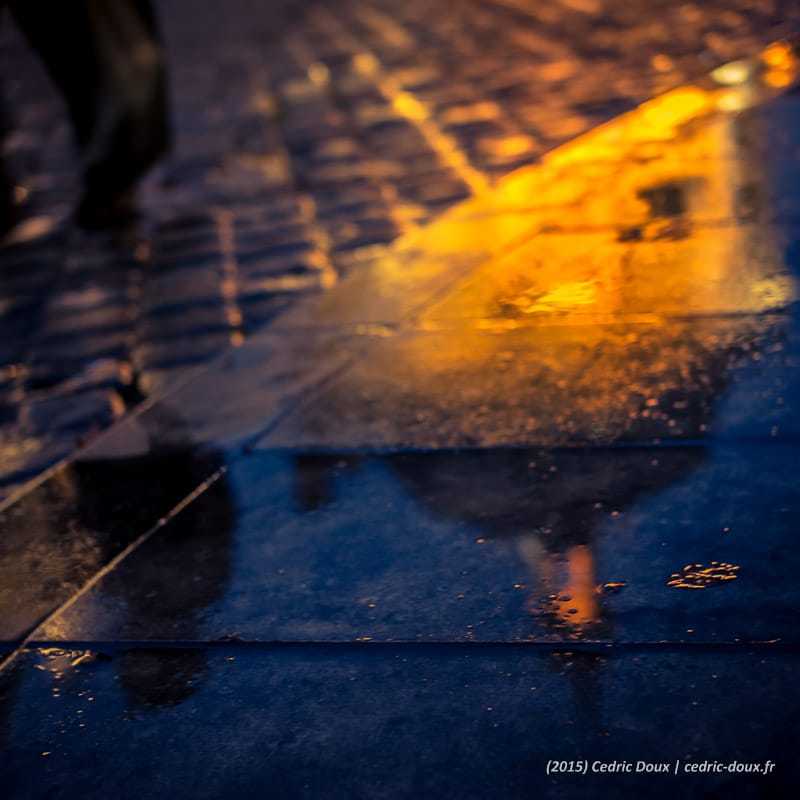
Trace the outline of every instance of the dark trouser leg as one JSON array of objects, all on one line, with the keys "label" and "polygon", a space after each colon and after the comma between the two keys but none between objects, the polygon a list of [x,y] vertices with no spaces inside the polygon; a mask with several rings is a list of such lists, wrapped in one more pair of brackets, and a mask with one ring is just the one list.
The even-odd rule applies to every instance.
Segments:
[{"label": "dark trouser leg", "polygon": [[149,0],[13,0],[9,4],[17,23],[44,62],[52,79],[66,100],[82,159],[85,188],[78,219],[87,224],[113,223],[135,182],[167,149],[169,140],[162,50]]}]

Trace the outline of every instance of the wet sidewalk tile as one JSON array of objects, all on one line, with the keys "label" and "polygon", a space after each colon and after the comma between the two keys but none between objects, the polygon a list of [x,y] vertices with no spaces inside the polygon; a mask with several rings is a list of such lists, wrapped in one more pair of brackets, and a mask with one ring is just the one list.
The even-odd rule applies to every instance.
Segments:
[{"label": "wet sidewalk tile", "polygon": [[21,638],[76,592],[93,576],[142,535],[156,526],[186,497],[220,468],[219,455],[175,446],[164,448],[154,457],[146,453],[123,460],[99,462],[76,461],[60,469],[49,479],[0,512],[0,640],[12,641]]},{"label": "wet sidewalk tile", "polygon": [[[728,433],[769,439],[777,426],[786,437],[796,430],[794,410],[799,399],[792,373],[796,357],[784,349],[788,330],[794,327],[787,318],[744,316],[633,323],[607,321],[593,324],[580,318],[505,329],[503,324],[406,332],[373,341],[362,357],[281,420],[260,441],[258,447],[340,451],[446,447],[557,446],[568,444],[605,444],[621,441],[673,441],[705,439],[718,428]],[[737,394],[728,406],[729,418],[717,419],[716,409],[735,377]],[[768,426],[757,414],[768,413]]]},{"label": "wet sidewalk tile", "polygon": [[776,444],[769,446],[650,447],[556,450],[529,449],[413,452],[371,456],[354,454],[256,453],[231,464],[223,476],[87,593],[33,634],[36,641],[260,640],[313,641],[551,641],[676,642],[797,641],[798,558],[791,542],[798,509],[795,447]]},{"label": "wet sidewalk tile", "polygon": [[[528,649],[386,649],[364,646],[334,653],[326,649],[247,651],[233,649],[84,651],[51,649],[27,653],[0,681],[0,761],[7,800],[72,798],[78,785],[83,798],[136,798],[158,786],[175,798],[260,797],[394,798],[398,797],[563,798],[617,796],[754,798],[792,796],[798,789],[793,741],[785,734],[799,723],[796,709],[784,699],[793,693],[798,671],[797,655],[754,652],[533,653]],[[548,762],[587,759],[587,774],[547,774]],[[637,772],[638,762],[667,764],[668,773]],[[725,771],[686,773],[686,766],[718,763]],[[631,771],[593,772],[601,763],[631,764]],[[762,773],[736,772],[736,764],[758,765]]]},{"label": "wet sidewalk tile", "polygon": [[179,386],[136,414],[130,416],[114,429],[90,444],[80,453],[78,460],[120,459],[170,450],[174,444],[218,452],[233,452],[257,438],[300,403],[301,398],[312,394],[317,386],[325,384],[360,356],[374,337],[384,335],[382,330],[334,330],[279,333],[266,331],[220,357],[209,368],[199,370]]}]

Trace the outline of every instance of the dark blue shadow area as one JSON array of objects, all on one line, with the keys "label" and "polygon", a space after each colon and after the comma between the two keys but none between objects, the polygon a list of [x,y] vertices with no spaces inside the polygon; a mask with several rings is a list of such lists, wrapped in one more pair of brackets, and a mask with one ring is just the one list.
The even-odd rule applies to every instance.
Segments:
[{"label": "dark blue shadow area", "polygon": [[[799,723],[796,708],[782,699],[793,694],[798,670],[796,656],[741,653],[723,655],[682,653],[597,656],[577,653],[384,651],[367,646],[353,653],[279,650],[266,653],[211,652],[201,673],[195,651],[136,651],[104,657],[67,651],[30,652],[2,682],[2,695],[17,694],[16,704],[3,703],[0,725],[4,795],[11,800],[73,797],[78,788],[83,798],[136,798],[158,786],[175,798],[297,797],[355,798],[448,797],[560,798],[647,796],[655,798],[764,798],[793,796],[800,787],[794,767],[794,743],[786,733]],[[763,764],[776,762],[770,774],[684,773],[687,763]],[[586,759],[589,774],[547,774],[548,761]],[[669,763],[669,774],[636,773],[637,762]],[[594,773],[600,763],[630,762],[633,772]]]}]

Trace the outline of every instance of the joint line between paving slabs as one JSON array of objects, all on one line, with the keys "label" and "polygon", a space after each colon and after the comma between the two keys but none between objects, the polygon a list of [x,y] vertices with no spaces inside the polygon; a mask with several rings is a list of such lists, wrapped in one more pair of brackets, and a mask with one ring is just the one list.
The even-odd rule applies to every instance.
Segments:
[{"label": "joint line between paving slabs", "polygon": [[36,476],[23,484],[0,502],[0,513],[5,511],[20,501],[34,490],[45,483],[61,470],[74,461],[81,452],[97,443],[101,438],[113,435],[118,428],[131,420],[136,419],[166,399],[182,391],[193,379],[209,370],[217,363],[227,356],[229,351],[225,351],[208,364],[201,364],[187,369],[176,377],[174,382],[162,393],[158,393],[144,400],[132,408],[115,424],[103,431],[85,447],[77,448]]},{"label": "joint line between paving slabs", "polygon": [[[30,646],[34,636],[43,626],[56,619],[96,585],[130,555],[144,544],[191,503],[203,494],[227,472],[229,466],[223,466],[204,481],[193,491],[177,504],[162,518],[119,553],[84,583],[73,595],[35,624],[28,635],[14,645],[14,649],[0,661],[0,673],[14,662],[21,652]],[[311,401],[330,383],[351,367],[355,360],[355,356],[351,356],[340,367],[318,381],[308,390],[308,398],[299,402],[299,408]],[[298,407],[288,405],[279,411],[267,425],[251,437],[242,447],[240,457],[245,456],[262,437],[266,435],[290,413]],[[49,471],[46,475],[50,476],[53,472]]]},{"label": "joint line between paving slabs", "polygon": [[18,643],[13,651],[0,662],[0,673],[12,664],[23,650],[28,647],[34,636],[41,628],[56,619],[87,593],[108,574],[130,555],[149,540],[179,513],[191,503],[203,494],[227,472],[227,466],[223,466],[215,472],[175,506],[163,517],[126,547],[86,581],[83,585],[64,602],[38,622],[27,635]]},{"label": "joint line between paving slabs", "polygon": [[38,640],[31,638],[16,650],[55,649],[112,653],[140,650],[159,651],[203,650],[228,652],[323,651],[358,653],[396,652],[413,650],[423,652],[490,652],[501,650],[522,653],[526,651],[542,653],[581,653],[600,656],[606,654],[687,652],[685,653],[727,653],[800,654],[800,642],[774,640],[770,641],[640,641],[618,642],[517,640],[468,641],[464,640],[327,640],[264,640],[260,641],[229,639],[205,640]]},{"label": "joint line between paving slabs", "polygon": [[[311,385],[306,392],[290,393],[284,398],[284,406],[261,428],[242,444],[241,451],[244,455],[251,453],[261,439],[270,433],[288,416],[306,407],[320,395],[322,391],[348,371],[355,363],[358,357],[363,355],[371,343],[371,337],[364,337],[364,341],[358,353],[350,355],[341,365]],[[290,398],[296,400],[296,404],[289,403]],[[299,396],[305,393],[305,397]]]}]

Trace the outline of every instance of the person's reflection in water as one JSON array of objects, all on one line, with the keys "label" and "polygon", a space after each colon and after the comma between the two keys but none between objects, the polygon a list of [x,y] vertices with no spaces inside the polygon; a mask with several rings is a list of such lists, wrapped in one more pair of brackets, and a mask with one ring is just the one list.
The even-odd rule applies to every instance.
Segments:
[{"label": "person's reflection in water", "polygon": [[[131,620],[139,624],[145,619],[150,636],[184,642],[201,639],[203,613],[226,593],[231,571],[236,512],[230,488],[224,475],[179,513],[156,538],[148,552],[148,563],[135,587],[123,586],[123,594],[132,591],[125,599]],[[187,699],[201,682],[208,670],[207,653],[201,650],[182,649],[173,651],[155,650],[131,651],[122,657],[120,667],[120,683],[133,703],[146,706],[174,705]]]},{"label": "person's reflection in water", "polygon": [[153,648],[129,651],[120,656],[119,665],[120,684],[132,708],[153,709],[178,705],[189,699],[204,681],[208,672],[207,652],[199,649],[182,649],[170,650]]},{"label": "person's reflection in water", "polygon": [[[531,577],[527,606],[547,631],[568,635],[609,635],[612,622],[605,607],[595,564],[594,551],[599,528],[614,514],[628,509],[647,495],[666,488],[690,473],[706,457],[704,447],[673,447],[666,449],[638,447],[620,448],[544,450],[539,449],[451,450],[392,454],[381,457],[416,500],[445,517],[469,523],[471,531],[478,530],[487,537],[503,538],[513,543]],[[356,470],[364,460],[364,456],[308,454],[294,456],[295,496],[301,509],[314,510],[335,501],[335,474],[342,469]]]},{"label": "person's reflection in water", "polygon": [[550,654],[547,665],[548,671],[565,677],[569,684],[573,699],[570,712],[575,715],[570,721],[574,724],[594,730],[599,730],[608,723],[602,701],[603,693],[603,674],[607,659],[594,653],[575,651],[558,651]]},{"label": "person's reflection in water", "polygon": [[704,447],[679,447],[661,450],[640,448],[548,451],[534,450],[441,451],[423,454],[401,454],[388,457],[389,464],[413,495],[442,515],[466,521],[491,536],[511,539],[530,573],[532,589],[527,606],[547,629],[567,634],[608,635],[612,623],[603,604],[594,556],[598,530],[611,514],[628,509],[645,496],[668,487],[690,473],[705,457]]},{"label": "person's reflection in water", "polygon": [[[599,530],[612,514],[626,510],[649,494],[662,490],[690,474],[705,459],[704,447],[545,450],[537,449],[441,451],[393,454],[380,457],[416,500],[444,517],[469,523],[469,531],[511,542],[530,573],[530,587],[526,607],[536,620],[538,631],[570,641],[612,636],[613,619],[603,600],[594,554]],[[594,654],[575,652],[553,653],[548,668],[566,677],[573,693],[575,722],[596,727],[603,715],[600,686],[605,660]],[[358,469],[365,460],[364,456],[308,454],[294,457],[295,497],[301,509],[312,511],[334,502],[336,474]]]},{"label": "person's reflection in water", "polygon": [[295,457],[293,463],[293,494],[299,508],[304,512],[313,511],[329,506],[335,501],[334,474],[341,466],[353,470],[365,460],[359,456],[334,456],[323,454],[303,454]]},{"label": "person's reflection in water", "polygon": [[[198,689],[209,667],[206,651],[181,645],[201,638],[202,613],[225,593],[230,576],[236,510],[231,489],[223,474],[140,549],[131,555],[97,587],[103,601],[116,606],[111,637],[120,641],[169,641],[179,646],[171,648],[133,648],[120,654],[116,664],[121,687],[133,709],[148,709],[176,705],[186,700]],[[36,527],[40,563],[47,563],[50,583],[79,585],[159,520],[225,464],[221,453],[191,447],[180,418],[144,414],[149,442],[143,442],[143,454],[126,457],[76,461],[53,477],[43,498],[32,491],[23,520]],[[0,745],[11,736],[25,669],[8,668],[0,676]],[[88,666],[72,664],[74,657],[68,649],[54,663],[61,661],[59,682],[62,692],[83,684],[80,672]],[[22,585],[42,578],[41,564],[32,564],[18,576]],[[65,642],[86,635],[66,628],[50,631]],[[63,551],[72,548],[86,554],[80,564],[65,558]],[[160,426],[166,426],[172,437],[168,443]],[[49,507],[51,514],[45,514],[35,503]],[[24,535],[34,530],[22,527]]]},{"label": "person's reflection in water", "polygon": [[[599,591],[593,554],[590,546],[585,544],[570,546],[563,552],[563,577],[558,574],[558,554],[542,551],[535,547],[536,540],[530,537],[520,540],[518,547],[520,553],[529,565],[539,570],[542,583],[553,588],[552,611],[558,621],[575,626],[584,626],[601,621],[598,597]],[[536,610],[535,606],[531,603],[531,610]],[[531,544],[535,545],[529,550]]]},{"label": "person's reflection in water", "polygon": [[[131,631],[125,638],[187,642],[202,639],[202,613],[224,594],[230,577],[232,558],[232,543],[236,514],[232,493],[224,475],[179,513],[147,543],[145,550],[132,556],[132,572],[118,581],[111,580],[103,591],[124,609],[124,617],[117,622],[122,631]],[[181,649],[170,650],[144,649],[129,651],[121,656],[119,668],[121,686],[134,705],[148,707],[173,705],[188,699],[207,672],[207,655],[203,650]],[[187,450],[169,453],[165,469],[151,470],[153,482],[170,481],[193,484],[192,489],[223,465],[220,455]],[[114,523],[113,511],[110,505],[102,509],[93,507],[91,511],[95,524],[103,524],[103,512],[112,512],[106,524]]]},{"label": "person's reflection in water", "polygon": [[[115,620],[115,635],[125,640],[187,642],[201,639],[203,612],[224,594],[230,577],[236,512],[234,498],[224,472],[209,487],[185,507],[98,587],[106,599],[122,610]],[[103,555],[104,564],[119,550],[120,538],[127,543],[143,532],[140,524],[128,531],[126,508],[145,503],[165,514],[224,466],[223,454],[194,447],[181,419],[162,408],[140,418],[147,437],[146,455],[122,459],[79,462],[74,466],[79,524],[89,530],[116,532],[115,542],[106,542],[112,549]],[[120,656],[120,684],[134,705],[148,707],[174,705],[189,697],[208,669],[206,653],[200,649],[134,649]]]}]

